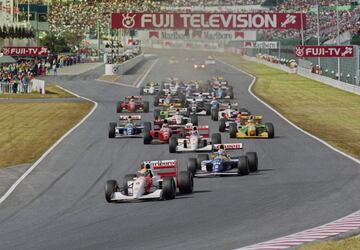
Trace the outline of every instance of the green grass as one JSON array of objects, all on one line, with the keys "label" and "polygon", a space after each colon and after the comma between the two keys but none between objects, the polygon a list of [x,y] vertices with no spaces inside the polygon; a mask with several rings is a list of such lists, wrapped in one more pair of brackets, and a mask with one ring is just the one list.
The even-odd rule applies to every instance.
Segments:
[{"label": "green grass", "polygon": [[[231,64],[236,67],[240,68],[257,77],[257,81],[253,88],[253,92],[258,96],[280,112],[290,120],[305,130],[326,141],[337,148],[350,154],[360,159],[360,96],[337,89],[300,76],[296,74],[291,74],[253,62],[244,59],[239,56],[228,53],[214,55],[219,59]],[[266,113],[263,118],[266,120]]]},{"label": "green grass", "polygon": [[360,237],[358,236],[356,237],[351,237],[346,239],[333,241],[326,241],[307,244],[298,248],[298,250],[359,250],[360,248]]},{"label": "green grass", "polygon": [[53,84],[47,84],[45,88],[45,94],[41,94],[36,92],[25,94],[17,93],[19,94],[0,94],[0,98],[22,99],[34,99],[53,98],[67,98],[74,97],[74,96],[60,88]]},{"label": "green grass", "polygon": [[0,103],[0,167],[11,166],[24,163],[29,163],[33,162],[41,156],[49,147],[72,127],[88,113],[92,107],[92,103],[88,102],[71,102],[67,103]]}]

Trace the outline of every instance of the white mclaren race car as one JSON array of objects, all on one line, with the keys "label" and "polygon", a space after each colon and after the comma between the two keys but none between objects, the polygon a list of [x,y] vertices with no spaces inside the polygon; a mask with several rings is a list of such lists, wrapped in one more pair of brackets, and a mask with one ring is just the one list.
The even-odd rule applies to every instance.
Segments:
[{"label": "white mclaren race car", "polygon": [[123,183],[124,184],[120,186],[116,180],[107,180],[105,187],[105,198],[107,202],[120,202],[136,200],[156,199],[161,200],[167,200],[176,198],[177,188],[181,194],[188,194],[193,192],[193,178],[190,172],[184,171],[179,172],[178,160],[163,160],[161,161],[152,161],[142,162],[140,171],[136,174],[130,174],[125,176]]},{"label": "white mclaren race car", "polygon": [[215,59],[211,56],[207,56],[209,57],[205,60],[205,64],[208,65],[215,65],[216,63]]}]

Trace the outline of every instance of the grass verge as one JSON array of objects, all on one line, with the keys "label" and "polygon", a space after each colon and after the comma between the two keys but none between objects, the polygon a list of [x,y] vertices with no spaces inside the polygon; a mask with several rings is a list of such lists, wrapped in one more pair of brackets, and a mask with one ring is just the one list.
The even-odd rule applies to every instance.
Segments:
[{"label": "grass verge", "polygon": [[45,90],[46,91],[44,95],[36,92],[25,94],[17,93],[19,94],[0,94],[0,98],[22,99],[32,99],[61,98],[65,98],[76,97],[58,87],[54,84],[47,84]]},{"label": "grass verge", "polygon": [[360,248],[360,237],[358,236],[354,236],[356,237],[351,237],[346,239],[333,241],[328,241],[312,243],[299,247],[298,250],[349,250],[359,250]]},{"label": "grass verge", "polygon": [[216,57],[257,77],[257,81],[253,88],[253,92],[258,96],[280,112],[290,120],[305,130],[326,141],[330,144],[347,153],[359,159],[360,159],[360,96],[340,90],[300,76],[296,74],[291,74],[253,62],[244,59],[239,56],[229,53],[223,54],[215,54]]},{"label": "grass verge", "polygon": [[90,110],[93,104],[89,102],[72,102],[68,103],[0,103],[0,167],[11,166],[24,163],[29,163],[33,162],[37,159],[57,140],[84,117]]}]

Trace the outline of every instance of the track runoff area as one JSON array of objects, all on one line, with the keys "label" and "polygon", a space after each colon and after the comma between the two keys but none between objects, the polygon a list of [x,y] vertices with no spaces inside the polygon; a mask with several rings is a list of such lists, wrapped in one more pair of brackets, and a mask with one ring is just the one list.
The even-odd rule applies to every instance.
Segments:
[{"label": "track runoff area", "polygon": [[[145,78],[139,89],[106,85],[88,79],[63,79],[60,84],[97,103],[91,115],[74,129],[36,163],[37,167],[2,204],[0,237],[3,249],[47,249],[51,248],[74,249],[155,249],[233,249],[241,247],[251,249],[284,249],[339,232],[344,232],[358,227],[358,197],[354,196],[360,185],[356,178],[358,163],[338,153],[298,129],[247,91],[254,81],[252,77],[208,56],[202,52],[174,51],[159,53],[159,59]],[[168,27],[155,22],[162,14],[113,14],[113,28],[169,28],[180,23],[179,28],[199,28],[199,24],[212,23],[210,29],[255,28],[303,28],[305,17],[301,14],[247,14],[247,21],[238,15],[216,14],[210,22],[200,21],[210,16],[169,16]],[[352,215],[319,228],[276,240],[272,239],[318,226],[352,213]],[[140,202],[148,199],[155,202]]]}]

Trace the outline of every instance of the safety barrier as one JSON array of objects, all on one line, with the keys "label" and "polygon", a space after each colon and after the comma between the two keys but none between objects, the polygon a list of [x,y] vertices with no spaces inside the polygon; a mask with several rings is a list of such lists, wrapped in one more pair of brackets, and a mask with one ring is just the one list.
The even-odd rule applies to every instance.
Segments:
[{"label": "safety barrier", "polygon": [[45,94],[45,81],[36,79],[33,79],[27,86],[21,83],[16,85],[14,83],[0,82],[0,94],[23,93],[25,93],[38,92],[42,94]]},{"label": "safety barrier", "polygon": [[141,54],[120,64],[105,64],[105,75],[122,75],[133,68],[144,60],[144,54]]}]

